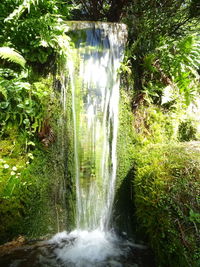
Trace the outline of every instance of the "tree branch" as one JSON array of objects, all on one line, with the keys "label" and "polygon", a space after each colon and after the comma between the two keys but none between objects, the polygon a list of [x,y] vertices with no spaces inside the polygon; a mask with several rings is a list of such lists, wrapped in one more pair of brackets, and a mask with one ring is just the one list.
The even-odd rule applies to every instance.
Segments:
[{"label": "tree branch", "polygon": [[176,25],[175,29],[174,29],[170,32],[168,33],[171,35],[175,34],[179,29],[191,19],[191,17],[188,17],[188,18]]}]

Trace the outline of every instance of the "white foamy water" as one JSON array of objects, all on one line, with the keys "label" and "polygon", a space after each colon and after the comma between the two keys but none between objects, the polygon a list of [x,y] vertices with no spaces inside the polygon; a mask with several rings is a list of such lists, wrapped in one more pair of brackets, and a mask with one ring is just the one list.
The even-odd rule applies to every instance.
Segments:
[{"label": "white foamy water", "polygon": [[118,239],[114,233],[106,232],[108,233],[103,232],[99,230],[90,231],[81,231],[75,230],[68,234],[67,232],[59,233],[52,238],[49,242],[55,244],[65,244],[60,247],[56,248],[54,252],[59,260],[66,266],[86,267],[93,266],[122,266],[120,263],[120,258],[126,255],[134,245],[127,241],[123,241]]}]

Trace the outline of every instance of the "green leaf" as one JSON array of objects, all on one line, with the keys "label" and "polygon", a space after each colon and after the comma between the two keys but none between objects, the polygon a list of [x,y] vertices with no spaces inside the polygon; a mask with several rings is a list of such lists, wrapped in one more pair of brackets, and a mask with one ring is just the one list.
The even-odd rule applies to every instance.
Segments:
[{"label": "green leaf", "polygon": [[12,48],[8,47],[0,47],[0,57],[11,62],[21,65],[23,67],[25,67],[26,59],[25,61],[24,57],[17,52]]},{"label": "green leaf", "polygon": [[30,140],[27,144],[27,145],[34,146],[35,146],[35,143],[31,141]]},{"label": "green leaf", "polygon": [[29,119],[24,119],[23,122],[24,124],[29,125],[30,123]]},{"label": "green leaf", "polygon": [[33,4],[34,5],[38,4],[39,0],[25,0],[21,3],[23,4],[21,4],[15,9],[14,10],[5,20],[5,22],[12,20],[17,18],[18,19],[27,9],[29,13],[30,11],[30,6]]},{"label": "green leaf", "polygon": [[191,208],[189,215],[190,215],[190,219],[193,223],[194,222],[200,223],[200,213],[198,213],[194,212]]},{"label": "green leaf", "polygon": [[25,108],[23,104],[18,104],[17,107],[21,108]]},{"label": "green leaf", "polygon": [[6,101],[0,103],[0,108],[5,109],[9,106],[9,102],[4,102]]},{"label": "green leaf", "polygon": [[3,97],[7,100],[7,90],[3,87],[0,85],[0,94],[4,96]]}]

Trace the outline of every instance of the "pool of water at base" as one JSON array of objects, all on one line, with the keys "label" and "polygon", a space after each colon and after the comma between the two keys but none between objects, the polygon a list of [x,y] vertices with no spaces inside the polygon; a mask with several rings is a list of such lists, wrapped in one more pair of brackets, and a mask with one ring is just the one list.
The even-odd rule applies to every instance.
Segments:
[{"label": "pool of water at base", "polygon": [[27,242],[23,247],[16,248],[4,253],[0,258],[0,266],[5,267],[80,267],[155,267],[152,254],[146,246],[140,244],[136,244],[124,237],[119,237],[115,234],[111,232],[103,232],[98,230],[90,231],[81,231],[75,230],[70,233],[64,232],[56,234],[53,238],[47,241]]}]

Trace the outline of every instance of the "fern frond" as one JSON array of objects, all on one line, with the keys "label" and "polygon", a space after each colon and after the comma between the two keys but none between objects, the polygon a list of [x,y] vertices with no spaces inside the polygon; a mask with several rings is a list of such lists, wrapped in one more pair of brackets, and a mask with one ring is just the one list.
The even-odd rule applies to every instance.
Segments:
[{"label": "fern frond", "polygon": [[14,63],[21,65],[23,67],[25,67],[26,59],[25,61],[24,57],[17,52],[12,48],[8,47],[0,47],[0,56],[1,58]]},{"label": "fern frond", "polygon": [[7,101],[7,91],[4,87],[0,85],[0,95],[2,95]]},{"label": "fern frond", "polygon": [[25,10],[29,10],[27,11],[30,12],[30,7],[33,3],[33,5],[37,5],[39,2],[39,0],[24,0],[23,3],[18,6],[4,21],[6,22],[16,18],[18,19],[24,12]]}]

